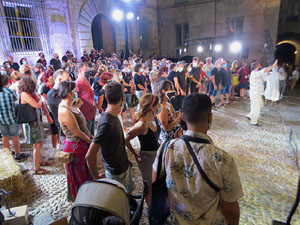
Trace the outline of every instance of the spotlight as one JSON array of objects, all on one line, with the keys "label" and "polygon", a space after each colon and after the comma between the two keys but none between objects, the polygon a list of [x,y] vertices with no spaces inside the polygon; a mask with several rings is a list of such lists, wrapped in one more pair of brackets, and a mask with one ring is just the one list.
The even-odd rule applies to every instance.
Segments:
[{"label": "spotlight", "polygon": [[140,17],[138,15],[136,19],[139,20],[140,20]]},{"label": "spotlight", "polygon": [[198,46],[197,51],[199,52],[203,52],[203,47],[202,46]]},{"label": "spotlight", "polygon": [[113,19],[119,22],[123,19],[123,15],[124,16],[122,11],[118,9],[117,9],[113,11],[112,15]]},{"label": "spotlight", "polygon": [[127,15],[127,19],[129,19],[130,20],[134,18],[134,14],[131,12],[130,11]]},{"label": "spotlight", "polygon": [[187,48],[184,48],[184,52],[186,53],[187,52]]},{"label": "spotlight", "polygon": [[132,0],[124,0],[124,2],[128,3]]},{"label": "spotlight", "polygon": [[222,45],[218,44],[214,46],[216,47],[214,48],[216,52],[218,52],[222,51]]},{"label": "spotlight", "polygon": [[230,51],[233,53],[237,53],[241,51],[242,47],[241,43],[236,41],[236,42],[231,43],[230,46]]},{"label": "spotlight", "polygon": [[298,52],[297,49],[294,53],[295,55],[299,53]]}]

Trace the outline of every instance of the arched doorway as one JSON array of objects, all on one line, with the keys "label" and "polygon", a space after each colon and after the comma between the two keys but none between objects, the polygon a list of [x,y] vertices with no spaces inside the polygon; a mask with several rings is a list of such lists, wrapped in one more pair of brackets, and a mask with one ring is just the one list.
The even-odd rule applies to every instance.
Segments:
[{"label": "arched doorway", "polygon": [[295,53],[297,53],[296,48],[294,45],[287,43],[281,43],[276,46],[275,57],[279,62],[279,64],[284,63],[294,64],[295,63],[295,59],[296,57]]},{"label": "arched doorway", "polygon": [[[290,64],[299,65],[300,65],[300,42],[293,40],[289,39],[291,40],[284,40],[279,42],[276,46],[276,53],[275,51],[276,56],[281,57],[283,55],[287,55],[282,57],[287,58],[286,57],[286,56],[291,59],[293,58],[295,60]],[[281,56],[279,54],[279,52],[281,52]]]},{"label": "arched doorway", "polygon": [[99,15],[96,15],[92,22],[91,29],[92,34],[93,46],[96,49],[101,50],[99,49],[104,49],[105,53],[110,54],[116,51],[115,35],[114,30],[112,26],[106,16],[102,14],[97,14]]}]

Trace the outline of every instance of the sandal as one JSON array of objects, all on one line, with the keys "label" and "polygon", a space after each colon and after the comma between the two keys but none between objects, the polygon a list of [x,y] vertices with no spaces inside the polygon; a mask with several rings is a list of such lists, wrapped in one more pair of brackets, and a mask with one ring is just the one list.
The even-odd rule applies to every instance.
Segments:
[{"label": "sandal", "polygon": [[42,161],[40,164],[40,166],[51,166],[52,164],[46,161]]},{"label": "sandal", "polygon": [[49,171],[45,169],[40,168],[36,170],[35,171],[35,175],[42,175],[50,173],[49,172]]}]

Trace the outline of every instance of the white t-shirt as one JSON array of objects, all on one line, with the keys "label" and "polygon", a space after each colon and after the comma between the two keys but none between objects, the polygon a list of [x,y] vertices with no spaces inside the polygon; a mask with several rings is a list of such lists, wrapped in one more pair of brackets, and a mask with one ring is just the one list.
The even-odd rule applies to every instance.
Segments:
[{"label": "white t-shirt", "polygon": [[287,74],[283,68],[281,67],[279,70],[280,76],[280,80],[284,80],[285,81],[287,77]]},{"label": "white t-shirt", "polygon": [[292,74],[293,78],[294,79],[298,80],[299,78],[299,72],[296,70],[294,70]]}]

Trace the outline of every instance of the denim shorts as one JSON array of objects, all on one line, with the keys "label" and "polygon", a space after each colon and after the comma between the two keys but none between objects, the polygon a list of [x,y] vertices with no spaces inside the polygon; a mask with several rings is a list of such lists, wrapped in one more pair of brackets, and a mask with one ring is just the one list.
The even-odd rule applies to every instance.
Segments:
[{"label": "denim shorts", "polygon": [[246,84],[240,83],[239,86],[239,88],[244,89],[248,88],[248,84]]},{"label": "denim shorts", "polygon": [[226,94],[230,94],[231,92],[231,86],[230,85],[228,86],[223,86],[223,90],[222,88],[221,93],[222,95]]},{"label": "denim shorts", "polygon": [[19,132],[20,126],[19,124],[8,125],[4,125],[0,124],[0,127],[1,135],[4,136],[14,137],[19,136]]},{"label": "denim shorts", "polygon": [[106,178],[115,180],[123,184],[125,187],[128,193],[131,193],[135,188],[134,181],[131,174],[131,168],[129,167],[125,172],[119,175],[114,175],[109,172],[110,171],[105,170],[105,172]]},{"label": "denim shorts", "polygon": [[128,108],[131,108],[132,96],[132,94],[130,93],[126,93],[124,94],[125,96],[125,101],[127,105]]}]

